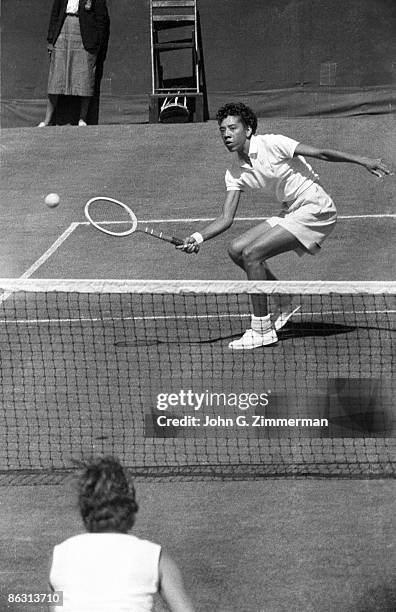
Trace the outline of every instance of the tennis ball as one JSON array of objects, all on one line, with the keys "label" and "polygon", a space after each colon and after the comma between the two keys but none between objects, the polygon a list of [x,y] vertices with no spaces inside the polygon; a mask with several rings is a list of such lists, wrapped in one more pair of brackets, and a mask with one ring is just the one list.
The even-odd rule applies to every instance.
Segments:
[{"label": "tennis ball", "polygon": [[53,208],[57,206],[60,202],[60,198],[58,194],[54,193],[49,193],[45,198],[45,203],[49,208]]}]

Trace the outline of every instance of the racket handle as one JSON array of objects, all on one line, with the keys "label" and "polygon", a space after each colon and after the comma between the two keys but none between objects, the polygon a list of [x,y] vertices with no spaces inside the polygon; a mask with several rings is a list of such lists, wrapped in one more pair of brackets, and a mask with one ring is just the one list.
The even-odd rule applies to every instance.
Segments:
[{"label": "racket handle", "polygon": [[143,231],[149,235],[170,243],[174,244],[175,246],[179,246],[184,244],[184,240],[164,234],[162,231],[158,232],[155,230],[151,228],[147,227],[140,231]]}]

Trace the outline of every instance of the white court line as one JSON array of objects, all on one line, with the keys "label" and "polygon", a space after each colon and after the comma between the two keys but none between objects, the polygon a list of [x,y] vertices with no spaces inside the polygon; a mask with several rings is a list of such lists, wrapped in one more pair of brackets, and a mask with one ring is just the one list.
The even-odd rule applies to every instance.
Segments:
[{"label": "white court line", "polygon": [[[139,223],[184,223],[207,222],[213,221],[216,217],[199,217],[197,218],[170,218],[148,219],[138,219]],[[396,218],[396,213],[376,214],[350,215],[338,215],[338,219],[358,219],[356,220],[374,218],[378,219],[387,218]],[[235,221],[243,222],[246,221],[264,221],[270,217],[265,216],[255,216],[251,217],[235,217]],[[109,224],[124,223],[124,221],[113,221],[107,222],[105,221],[101,224]],[[89,221],[83,221],[81,222],[77,222],[76,225],[90,225]]]},{"label": "white court line", "polygon": [[[32,319],[0,320],[0,324],[12,324],[17,325],[21,324],[62,323],[89,323],[115,321],[147,321],[170,320],[176,320],[180,319],[187,320],[230,319],[251,317],[249,313],[228,313],[226,314],[218,314],[212,315],[208,314],[198,315],[173,315],[122,317],[92,317],[48,319]],[[396,314],[396,310],[377,310],[369,311],[324,311],[297,313],[292,317],[334,315],[363,315]]]},{"label": "white court line", "polygon": [[[33,273],[44,264],[56,251],[62,244],[73,232],[79,224],[76,222],[72,222],[70,225],[48,249],[45,253],[34,262],[19,278],[24,279],[31,277]],[[12,293],[12,291],[5,291],[0,297],[0,304],[7,300]]]}]

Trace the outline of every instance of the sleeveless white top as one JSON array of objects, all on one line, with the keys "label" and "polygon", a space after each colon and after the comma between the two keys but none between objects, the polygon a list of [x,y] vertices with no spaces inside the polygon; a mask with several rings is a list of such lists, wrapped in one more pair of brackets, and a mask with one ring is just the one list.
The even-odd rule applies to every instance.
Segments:
[{"label": "sleeveless white top", "polygon": [[63,591],[63,603],[62,612],[152,612],[153,596],[157,591],[159,584],[159,562],[161,546],[131,535],[115,533],[87,533],[72,537],[54,547],[53,558],[50,574],[50,582],[55,591]]}]

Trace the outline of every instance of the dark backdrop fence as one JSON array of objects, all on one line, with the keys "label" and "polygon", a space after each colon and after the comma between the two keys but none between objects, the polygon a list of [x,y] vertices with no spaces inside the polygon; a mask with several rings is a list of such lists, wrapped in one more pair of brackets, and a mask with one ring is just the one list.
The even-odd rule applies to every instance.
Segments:
[{"label": "dark backdrop fence", "polygon": [[[387,0],[197,0],[200,16],[209,107],[212,117],[218,104],[229,98],[238,98],[252,103],[262,116],[301,116],[332,113],[339,115],[387,112],[393,111],[396,74],[396,1]],[[3,125],[34,125],[43,108],[48,70],[46,35],[52,0],[2,0],[2,105]],[[110,41],[101,87],[101,122],[117,122],[146,121],[148,114],[147,96],[151,86],[149,19],[149,0],[108,0],[111,23]],[[185,57],[174,54],[176,71],[183,71]]]}]

